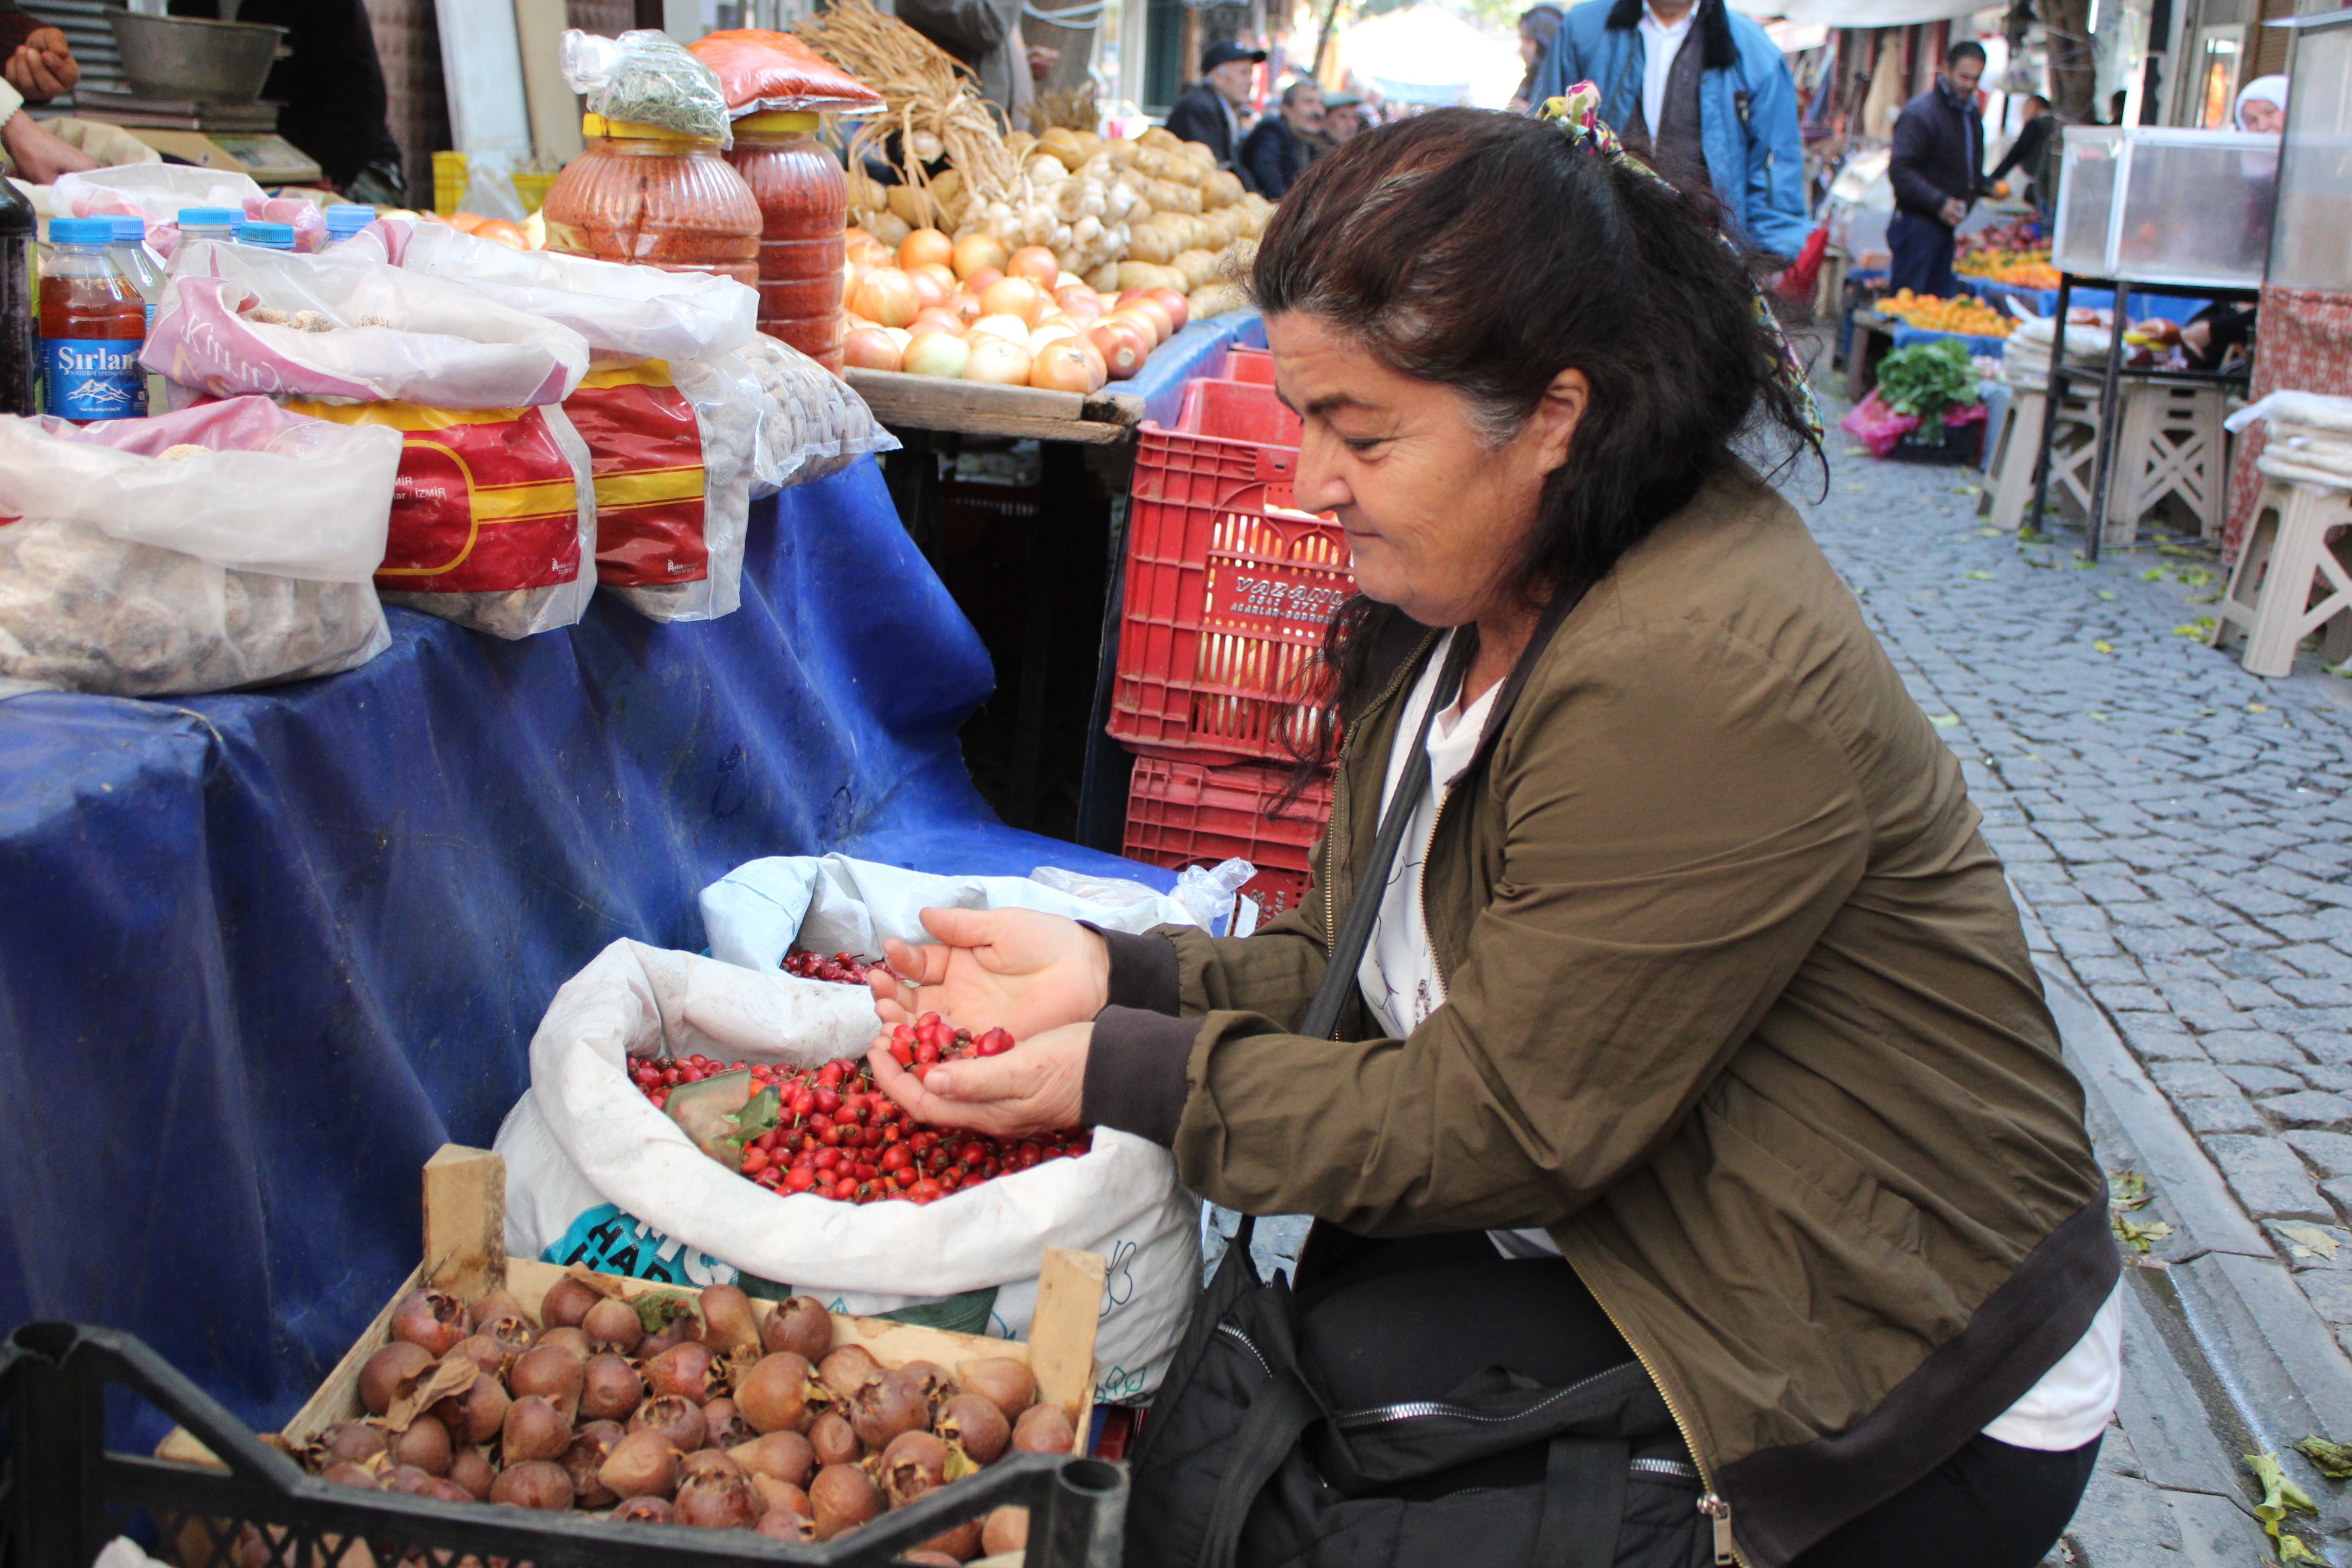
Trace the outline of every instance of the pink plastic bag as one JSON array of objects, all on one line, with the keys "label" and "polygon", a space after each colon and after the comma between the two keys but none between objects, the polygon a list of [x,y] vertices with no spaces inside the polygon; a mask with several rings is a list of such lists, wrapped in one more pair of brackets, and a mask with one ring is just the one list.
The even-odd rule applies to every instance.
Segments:
[{"label": "pink plastic bag", "polygon": [[1896,413],[1884,403],[1878,392],[1874,389],[1864,402],[1853,408],[1840,423],[1840,428],[1860,439],[1874,458],[1886,458],[1906,436],[1917,428],[1920,423],[1918,416]]}]

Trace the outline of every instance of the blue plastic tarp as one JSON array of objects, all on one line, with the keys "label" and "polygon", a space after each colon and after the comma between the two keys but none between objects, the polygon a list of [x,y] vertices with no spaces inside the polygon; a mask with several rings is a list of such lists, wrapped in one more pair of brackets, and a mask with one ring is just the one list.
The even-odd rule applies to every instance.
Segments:
[{"label": "blue plastic tarp", "polygon": [[956,734],[994,679],[979,639],[902,531],[874,462],[755,508],[740,611],[716,623],[657,626],[601,597],[581,626],[508,644],[394,609],[391,651],[350,674],[254,693],[155,702],[36,693],[0,702],[0,1332],[26,1319],[63,1319],[131,1330],[251,1422],[274,1427],[300,1405],[418,1259],[418,1166],[445,1141],[485,1147],[527,1082],[526,1045],[553,990],[615,937],[699,950],[698,889],[753,857],[835,850],[935,871],[1020,874],[1049,863],[1171,887],[1172,875],[1003,827],[971,788]]},{"label": "blue plastic tarp", "polygon": [[1255,310],[1245,310],[1192,323],[1155,351],[1134,377],[1116,390],[1144,399],[1146,419],[1170,429],[1177,424],[1184,384],[1192,378],[1222,374],[1225,353],[1235,342],[1258,348],[1265,346],[1263,319]]}]

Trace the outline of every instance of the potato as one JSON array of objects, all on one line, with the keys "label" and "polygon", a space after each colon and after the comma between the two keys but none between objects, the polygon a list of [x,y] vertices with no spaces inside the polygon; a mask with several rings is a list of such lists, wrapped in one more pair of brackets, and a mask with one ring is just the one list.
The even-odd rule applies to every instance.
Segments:
[{"label": "potato", "polygon": [[1194,248],[1180,252],[1170,264],[1186,279],[1184,288],[1188,292],[1207,283],[1214,279],[1217,258],[1208,250]]},{"label": "potato", "polygon": [[1229,172],[1220,170],[1211,174],[1201,182],[1202,201],[1205,208],[1212,211],[1227,208],[1239,202],[1246,192],[1239,177]]},{"label": "potato", "polygon": [[911,185],[900,184],[887,187],[887,202],[890,212],[902,221],[909,231],[914,227],[934,226],[939,216],[928,194]]},{"label": "potato", "polygon": [[1162,151],[1174,151],[1181,147],[1184,143],[1163,127],[1156,126],[1147,129],[1137,140],[1142,146]]},{"label": "potato", "polygon": [[914,226],[890,210],[873,215],[870,220],[864,226],[876,240],[894,251],[902,244]]}]

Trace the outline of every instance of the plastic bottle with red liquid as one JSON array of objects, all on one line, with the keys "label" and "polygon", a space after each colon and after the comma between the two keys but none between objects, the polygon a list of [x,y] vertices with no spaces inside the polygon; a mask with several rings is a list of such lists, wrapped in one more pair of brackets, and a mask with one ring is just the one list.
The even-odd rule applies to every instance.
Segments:
[{"label": "plastic bottle with red liquid", "polygon": [[735,142],[727,154],[757,199],[763,217],[759,266],[758,328],[839,374],[844,363],[843,288],[848,186],[839,160],[815,136],[820,118],[814,112],[775,111],[744,115],[734,121]]},{"label": "plastic bottle with red liquid", "polygon": [[46,413],[79,422],[146,416],[146,379],[138,360],[146,336],[146,302],[109,254],[114,233],[110,219],[101,218],[54,218],[50,225],[50,253],[42,269],[38,308]]}]

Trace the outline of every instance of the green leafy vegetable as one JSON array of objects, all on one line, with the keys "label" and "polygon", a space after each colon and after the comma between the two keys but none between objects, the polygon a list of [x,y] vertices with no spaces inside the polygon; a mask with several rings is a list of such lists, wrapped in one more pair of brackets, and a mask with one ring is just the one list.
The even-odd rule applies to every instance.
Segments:
[{"label": "green leafy vegetable", "polygon": [[1895,412],[1919,416],[1925,426],[1939,424],[1947,411],[1978,402],[1978,377],[1967,348],[1957,339],[1945,338],[1932,343],[1919,344],[1890,353],[1880,363],[1878,390],[1883,402]]}]

